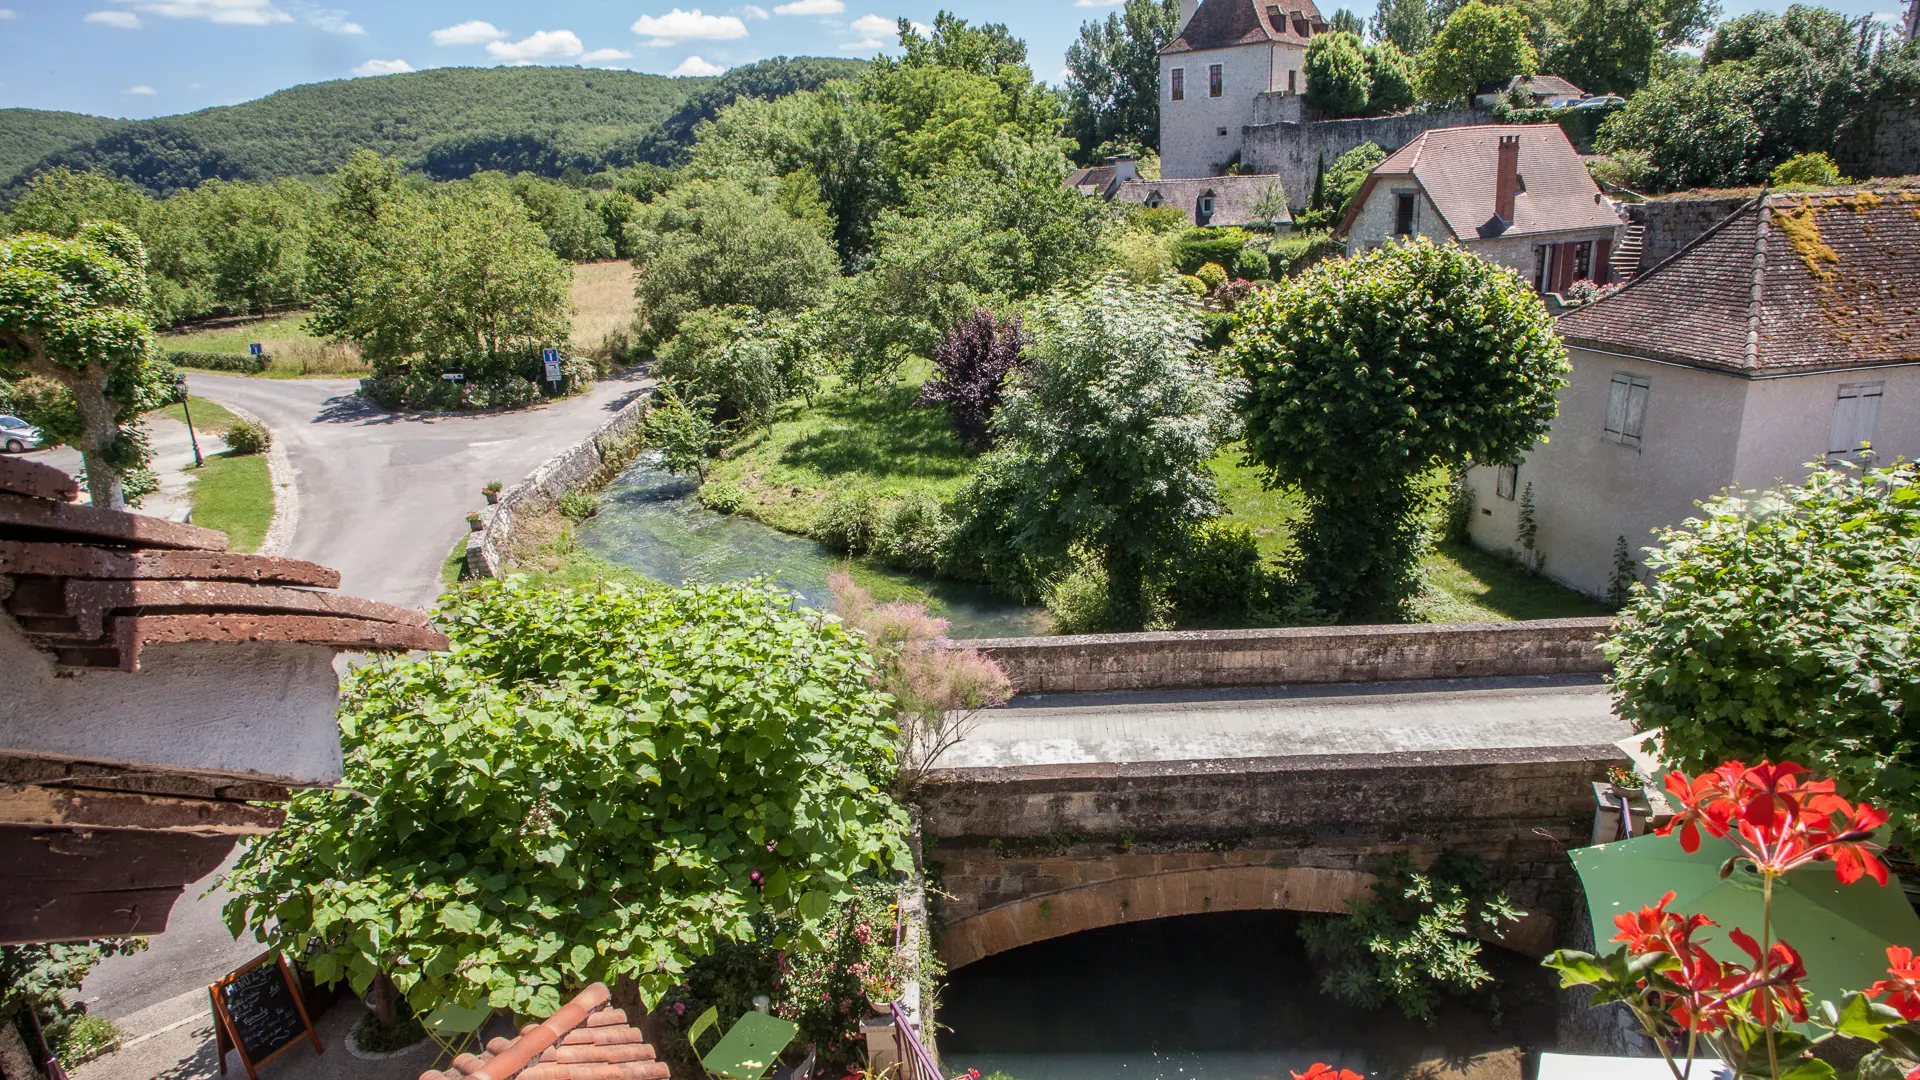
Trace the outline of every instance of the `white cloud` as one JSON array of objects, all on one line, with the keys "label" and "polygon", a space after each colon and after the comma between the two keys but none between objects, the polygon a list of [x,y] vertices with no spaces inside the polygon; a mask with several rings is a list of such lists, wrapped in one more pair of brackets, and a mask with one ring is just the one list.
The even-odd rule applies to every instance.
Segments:
[{"label": "white cloud", "polygon": [[748,32],[744,23],[739,17],[706,15],[699,9],[684,11],[676,7],[664,16],[643,15],[630,27],[634,33],[650,39],[647,45],[668,46],[683,40],[729,40],[745,37]]},{"label": "white cloud", "polygon": [[323,31],[348,36],[362,36],[366,34],[365,28],[360,24],[348,20],[345,16],[345,12],[336,9],[310,12],[307,16],[307,23]]},{"label": "white cloud", "polygon": [[191,82],[185,85],[188,90],[195,91],[205,89],[206,84],[201,82]]},{"label": "white cloud", "polygon": [[17,17],[15,12],[10,9],[4,8],[0,8],[0,21],[14,20]]},{"label": "white cloud", "polygon": [[103,11],[92,11],[83,17],[84,22],[130,30],[140,29],[143,24],[137,14],[124,11]]},{"label": "white cloud", "polygon": [[630,59],[633,54],[627,51],[613,48],[603,48],[587,52],[578,58],[582,64],[599,64],[617,60]]},{"label": "white cloud", "polygon": [[723,66],[711,63],[696,55],[692,55],[687,58],[668,74],[675,76],[712,76],[721,74],[727,69]]},{"label": "white cloud", "polygon": [[781,4],[772,9],[776,15],[829,15],[842,13],[845,9],[844,0],[791,0],[791,2]]},{"label": "white cloud", "polygon": [[934,32],[932,27],[927,24],[915,21],[910,21],[909,25],[912,32],[917,36],[924,38],[931,38]]},{"label": "white cloud", "polygon": [[1871,15],[1872,20],[1879,23],[1896,26],[1900,25],[1904,20],[1905,16],[1899,12],[1876,12]]},{"label": "white cloud", "polygon": [[120,0],[140,13],[180,19],[200,19],[216,23],[238,25],[267,25],[293,22],[293,16],[275,7],[271,0]]},{"label": "white cloud", "polygon": [[769,18],[769,13],[766,9],[756,5],[749,4],[740,9],[741,14],[747,19],[764,20]]},{"label": "white cloud", "polygon": [[473,45],[499,41],[509,36],[506,32],[483,20],[473,20],[431,32],[431,38],[434,45],[443,47]]},{"label": "white cloud", "polygon": [[403,59],[397,58],[389,60],[370,59],[352,69],[354,76],[377,76],[411,72],[415,70],[412,65]]},{"label": "white cloud", "polygon": [[585,50],[580,38],[570,30],[547,31],[542,29],[517,42],[496,41],[488,43],[487,52],[496,59],[512,61],[529,61],[579,58]]},{"label": "white cloud", "polygon": [[1123,0],[1075,0],[1074,6],[1080,8],[1087,8],[1108,7],[1117,6],[1125,1]]},{"label": "white cloud", "polygon": [[127,96],[154,96],[158,93],[153,87],[145,85],[136,85],[125,88],[121,93]]},{"label": "white cloud", "polygon": [[852,49],[883,48],[897,43],[896,24],[892,21],[871,13],[853,20],[849,27],[855,34],[859,35],[859,39],[849,43],[844,47]]}]

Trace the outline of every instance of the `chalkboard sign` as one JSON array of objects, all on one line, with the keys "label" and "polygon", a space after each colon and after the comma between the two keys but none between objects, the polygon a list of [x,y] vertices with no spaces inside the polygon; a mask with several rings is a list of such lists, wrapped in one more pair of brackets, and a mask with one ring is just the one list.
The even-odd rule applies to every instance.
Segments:
[{"label": "chalkboard sign", "polygon": [[238,1050],[250,1078],[257,1078],[257,1068],[295,1044],[303,1036],[310,1039],[317,1054],[324,1051],[306,1010],[293,972],[282,955],[268,952],[223,977],[209,988],[217,1033],[216,1048],[220,1058],[220,1072],[225,1073],[225,1050],[230,1046]]}]

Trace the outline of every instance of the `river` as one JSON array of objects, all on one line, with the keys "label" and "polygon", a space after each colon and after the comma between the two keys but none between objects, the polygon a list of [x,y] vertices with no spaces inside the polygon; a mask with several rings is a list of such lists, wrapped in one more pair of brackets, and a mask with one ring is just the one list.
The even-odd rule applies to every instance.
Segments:
[{"label": "river", "polygon": [[[627,469],[600,494],[600,512],[578,528],[578,542],[589,552],[665,583],[743,581],[759,575],[800,595],[806,604],[829,607],[828,574],[847,565],[847,559],[815,541],[790,535],[748,517],[723,515],[705,508],[693,496],[697,483],[659,468],[656,456],[648,454]],[[956,639],[1034,635],[1050,632],[1047,618],[1042,610],[1005,602],[982,587],[873,567],[863,567],[862,576],[869,581],[889,582],[927,595],[931,611],[950,622],[950,635]]]}]

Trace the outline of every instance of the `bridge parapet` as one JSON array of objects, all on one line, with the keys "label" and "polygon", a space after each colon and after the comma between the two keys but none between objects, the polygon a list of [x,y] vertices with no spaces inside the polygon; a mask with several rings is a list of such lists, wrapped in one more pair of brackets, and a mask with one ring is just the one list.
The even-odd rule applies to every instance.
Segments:
[{"label": "bridge parapet", "polygon": [[1497,623],[1308,627],[985,639],[965,642],[998,662],[1022,694],[1124,690],[1171,689],[1602,673],[1610,669],[1599,647],[1611,623],[1606,617]]}]

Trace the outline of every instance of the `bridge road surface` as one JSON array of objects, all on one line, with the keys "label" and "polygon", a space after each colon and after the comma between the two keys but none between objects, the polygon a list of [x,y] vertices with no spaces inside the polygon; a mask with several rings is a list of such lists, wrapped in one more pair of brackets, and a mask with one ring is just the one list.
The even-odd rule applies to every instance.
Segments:
[{"label": "bridge road surface", "polygon": [[974,729],[936,762],[938,768],[986,767],[1336,755],[1610,744],[1634,734],[1628,724],[1615,715],[1601,675],[1538,676],[1192,690],[1025,694],[1003,706],[982,712]]},{"label": "bridge road surface", "polygon": [[[263,420],[286,451],[296,477],[298,517],[286,554],[339,569],[344,593],[425,610],[439,594],[439,566],[467,527],[464,514],[485,505],[480,488],[494,478],[512,484],[550,457],[584,437],[648,385],[636,372],[600,382],[579,396],[524,411],[494,414],[426,415],[391,412],[355,396],[357,381],[341,379],[267,379],[197,374],[188,375],[191,394],[235,406]],[[153,937],[146,952],[104,960],[88,977],[79,995],[97,1012],[116,1020],[185,993],[196,992],[260,951],[250,934],[235,942],[221,920],[224,891],[200,898],[226,870],[225,866],[189,888],[175,904],[166,931]]]}]

